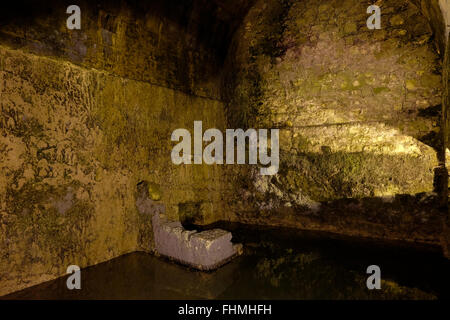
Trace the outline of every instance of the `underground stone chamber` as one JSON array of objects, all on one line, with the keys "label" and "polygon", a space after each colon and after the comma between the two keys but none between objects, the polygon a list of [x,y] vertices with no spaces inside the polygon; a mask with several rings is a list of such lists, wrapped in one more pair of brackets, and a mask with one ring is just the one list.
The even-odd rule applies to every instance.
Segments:
[{"label": "underground stone chamber", "polygon": [[[0,296],[20,291],[15,297],[71,297],[59,279],[73,263],[87,270],[87,279],[100,279],[117,271],[116,282],[104,290],[119,290],[117,297],[126,297],[127,282],[154,281],[154,292],[141,284],[128,296],[142,298],[229,297],[255,298],[252,288],[259,286],[262,297],[284,297],[282,291],[298,298],[431,298],[448,296],[448,290],[431,275],[422,274],[415,281],[413,273],[424,268],[424,259],[435,267],[437,276],[448,266],[450,235],[448,217],[448,63],[448,6],[446,1],[404,0],[365,1],[357,0],[181,1],[78,1],[81,12],[81,30],[69,30],[66,26],[68,1],[19,1],[1,5],[0,14]],[[181,127],[192,132],[194,121],[201,121],[204,129],[279,129],[280,162],[278,174],[263,176],[256,165],[173,165],[171,133]],[[214,272],[202,273],[170,263],[158,256],[154,219],[160,215],[187,237],[194,228],[199,234],[219,228],[233,233],[225,235],[228,249],[242,242],[242,255]],[[388,266],[385,292],[377,294],[340,290],[364,282],[371,257]],[[368,5],[377,4],[381,9],[382,29],[370,31],[366,25]],[[327,297],[324,283],[314,288],[318,273],[333,282],[343,271],[345,278]],[[409,275],[398,275],[404,266],[416,263]],[[92,289],[88,298],[105,297]],[[138,276],[122,276],[128,268]],[[334,256],[326,247],[337,248]],[[302,271],[310,278],[301,280]]]}]

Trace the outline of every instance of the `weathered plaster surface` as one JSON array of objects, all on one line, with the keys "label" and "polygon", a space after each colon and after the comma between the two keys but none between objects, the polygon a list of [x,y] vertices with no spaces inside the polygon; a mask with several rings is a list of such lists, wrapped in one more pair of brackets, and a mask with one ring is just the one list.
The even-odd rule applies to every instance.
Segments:
[{"label": "weathered plaster surface", "polygon": [[159,196],[166,206],[168,214],[172,219],[178,219],[178,204],[189,202],[201,203],[206,209],[198,214],[206,221],[219,217],[222,209],[221,198],[224,192],[221,181],[222,169],[214,166],[173,166],[170,157],[171,143],[170,138],[172,130],[191,127],[194,120],[202,119],[207,126],[224,128],[223,104],[214,100],[194,97],[178,91],[137,81],[120,78],[103,72],[77,67],[72,64],[0,47],[0,95],[1,99],[0,144],[0,191],[0,294],[12,291],[63,275],[68,265],[75,264],[84,267],[136,250],[152,251],[151,217],[138,214],[135,205],[136,185],[143,180],[152,181],[159,188]]},{"label": "weathered plaster surface", "polygon": [[[441,124],[443,86],[442,81],[442,59],[433,37],[433,27],[429,23],[436,12],[436,6],[403,0],[378,1],[382,11],[382,30],[369,30],[366,25],[367,16],[367,2],[356,0],[337,1],[325,0],[312,7],[307,1],[259,1],[252,7],[231,44],[235,54],[228,57],[226,67],[232,70],[224,83],[229,122],[234,126],[258,128],[275,127],[280,128],[281,165],[279,173],[273,177],[259,177],[250,167],[248,172],[235,173],[253,177],[250,183],[248,179],[240,185],[243,201],[237,201],[231,220],[326,229],[377,237],[383,234],[405,239],[438,242],[441,233],[443,213],[439,213],[439,198],[432,192],[442,192],[442,188],[436,187],[436,168],[443,163],[443,138],[445,129]],[[389,209],[380,213],[375,203],[389,203]],[[351,227],[350,219],[360,217],[358,226]],[[383,214],[403,217],[395,222]],[[421,206],[423,199],[427,199],[427,207]],[[424,231],[411,233],[407,229]]]},{"label": "weathered plaster surface", "polygon": [[[448,244],[449,232],[442,233],[442,214],[435,205],[434,169],[442,160],[436,150],[443,147],[442,134],[448,138],[448,107],[442,111],[445,126],[440,123],[441,97],[449,88],[442,81],[443,26],[448,25],[448,0],[412,0],[417,6],[402,0],[382,0],[384,29],[374,32],[365,29],[367,1],[354,0],[324,0],[313,6],[307,1],[258,1],[249,13],[245,14],[251,2],[239,1],[226,5],[216,1],[194,1],[191,6],[182,0],[173,12],[164,4],[135,8],[123,1],[93,7],[89,1],[79,2],[84,14],[82,31],[67,31],[65,8],[60,4],[27,8],[17,6],[17,14],[1,11],[0,53],[0,295],[63,275],[68,264],[77,264],[84,267],[136,250],[154,250],[151,217],[136,210],[136,189],[141,181],[150,181],[150,199],[164,203],[168,219],[203,224],[225,219],[243,222],[289,226],[374,237]],[[170,133],[177,128],[191,128],[194,120],[202,120],[205,128],[276,127],[281,129],[282,166],[279,175],[266,179],[256,174],[248,166],[172,166]],[[244,23],[232,35],[244,15]]]}]

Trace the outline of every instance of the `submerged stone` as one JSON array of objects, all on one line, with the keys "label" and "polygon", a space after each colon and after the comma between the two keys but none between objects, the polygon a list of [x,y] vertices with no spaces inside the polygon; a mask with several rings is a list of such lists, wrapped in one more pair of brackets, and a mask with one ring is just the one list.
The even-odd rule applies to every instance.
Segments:
[{"label": "submerged stone", "polygon": [[144,193],[140,190],[140,194],[136,202],[136,206],[141,214],[148,214],[152,216],[152,222],[155,250],[157,253],[170,259],[193,268],[206,271],[216,269],[242,253],[242,245],[231,243],[232,235],[230,232],[220,229],[215,229],[198,232],[194,230],[186,230],[179,221],[170,221],[164,213],[163,205],[158,205]]},{"label": "submerged stone", "polygon": [[242,244],[235,244],[231,243],[232,235],[230,232],[220,229],[216,229],[199,232],[184,229],[180,222],[174,222],[168,221],[165,215],[154,214],[152,219],[155,245],[156,251],[161,255],[185,265],[204,271],[213,270],[221,266],[240,254],[242,249]]}]

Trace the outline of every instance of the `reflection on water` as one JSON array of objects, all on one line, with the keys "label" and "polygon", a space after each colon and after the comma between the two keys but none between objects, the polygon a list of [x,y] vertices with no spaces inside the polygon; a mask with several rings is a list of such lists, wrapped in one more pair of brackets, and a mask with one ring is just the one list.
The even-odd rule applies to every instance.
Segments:
[{"label": "reflection on water", "polygon": [[[3,298],[42,299],[219,299],[426,299],[449,298],[450,277],[448,274],[450,262],[442,257],[438,249],[393,243],[377,242],[352,238],[344,238],[322,233],[283,229],[254,228],[229,224],[221,226],[233,232],[235,241],[244,243],[244,255],[226,265],[214,272],[207,273],[192,270],[145,253],[134,253],[82,270],[82,289],[69,291],[66,287],[65,277],[14,293]],[[382,276],[382,289],[369,291],[366,286],[366,268],[373,264],[380,265]]]}]

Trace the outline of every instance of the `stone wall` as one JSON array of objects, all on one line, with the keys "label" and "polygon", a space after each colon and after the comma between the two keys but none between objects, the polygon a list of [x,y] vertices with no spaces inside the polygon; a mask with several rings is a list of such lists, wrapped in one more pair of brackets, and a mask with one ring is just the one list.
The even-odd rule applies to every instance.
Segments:
[{"label": "stone wall", "polygon": [[442,155],[441,160],[445,161],[442,171],[442,177],[440,183],[442,186],[441,202],[443,207],[447,207],[447,217],[442,238],[442,242],[445,254],[450,258],[450,215],[448,215],[448,207],[449,201],[448,184],[450,156],[450,103],[449,99],[450,95],[449,74],[450,69],[449,46],[450,18],[450,1],[446,0],[433,0],[429,1],[423,0],[415,0],[416,4],[421,7],[424,14],[429,20],[435,34],[435,41],[443,59],[443,87],[442,112],[442,119],[441,123],[443,135],[443,143],[440,151]]},{"label": "stone wall", "polygon": [[409,1],[397,0],[382,1],[382,30],[369,30],[366,25],[368,2],[356,0],[336,1],[328,0],[318,1],[314,7],[303,1],[258,1],[245,18],[232,43],[234,55],[229,56],[226,67],[232,70],[224,83],[230,125],[257,128],[280,128],[280,173],[273,177],[262,177],[252,171],[242,174],[252,177],[240,186],[240,194],[246,195],[246,206],[237,205],[231,220],[318,229],[369,236],[438,242],[442,226],[434,185],[435,169],[439,163],[438,151],[442,149],[441,103],[443,90],[441,57],[434,44],[433,29],[419,7]]},{"label": "stone wall", "polygon": [[450,16],[448,15],[450,4],[447,0],[411,0],[421,11],[421,12],[428,20],[433,31],[434,35],[435,44],[439,53],[443,55],[445,51],[445,46],[447,35],[450,29]]},{"label": "stone wall", "polygon": [[225,192],[222,186],[222,168],[213,166],[174,166],[169,155],[173,144],[170,140],[171,132],[178,128],[192,128],[194,120],[202,119],[205,126],[224,128],[223,103],[214,100],[190,96],[182,92],[133,80],[125,79],[103,72],[81,68],[69,63],[0,47],[0,95],[1,99],[0,152],[0,295],[12,291],[63,275],[68,265],[75,264],[84,267],[136,250],[152,250],[151,216],[138,215],[135,205],[135,195],[138,183],[143,180],[152,182],[156,199],[166,206],[167,215],[177,220],[179,204],[198,203],[205,221],[218,218],[225,207],[221,202]]},{"label": "stone wall", "polygon": [[[373,237],[437,243],[441,235],[442,217],[435,207],[433,190],[434,168],[438,163],[437,150],[442,144],[438,108],[443,90],[439,52],[433,49],[433,31],[439,39],[439,22],[430,26],[437,2],[428,7],[426,1],[420,2],[421,9],[403,0],[383,0],[383,29],[371,32],[365,28],[367,2],[357,0],[322,0],[313,5],[306,1],[275,0],[267,1],[215,1],[198,0],[150,1],[142,4],[126,1],[81,1],[82,30],[66,29],[66,7],[73,3],[18,0],[1,6],[0,22],[0,295],[63,275],[68,265],[89,266],[135,250],[152,251],[151,217],[138,213],[135,206],[137,186],[141,181],[149,182],[151,199],[163,205],[169,218],[176,220],[187,218],[194,223],[205,224],[223,219],[243,222],[289,226]],[[263,178],[249,166],[173,166],[170,157],[172,131],[178,128],[192,129],[194,120],[203,120],[203,128],[281,128],[281,166],[278,176]]]},{"label": "stone wall", "polygon": [[[445,53],[443,77],[444,81],[444,87],[445,89],[443,97],[443,118],[442,125],[444,126],[446,133],[444,136],[445,142],[445,149],[446,155],[450,155],[450,77],[450,42],[447,38],[447,48]],[[443,240],[444,252],[446,256],[450,258],[450,215],[447,211],[447,216],[444,229]],[[447,178],[447,188],[449,182],[448,175],[450,163],[448,159],[450,157],[446,157]],[[449,189],[447,189],[447,195],[444,194],[444,199],[448,208],[448,203]]]},{"label": "stone wall", "polygon": [[244,2],[232,6],[209,1],[151,1],[139,4],[125,1],[78,1],[81,11],[81,30],[69,30],[66,26],[66,8],[72,2],[20,0],[0,4],[0,31],[0,168],[0,295],[63,275],[70,263],[84,267],[136,250],[152,251],[153,247],[151,217],[139,214],[135,207],[137,185],[142,181],[150,182],[152,197],[163,205],[169,218],[177,220],[187,215],[193,223],[209,223],[219,220],[228,207],[223,201],[229,191],[222,166],[176,166],[171,163],[170,152],[175,143],[170,141],[171,133],[178,128],[193,130],[193,120],[202,120],[205,128],[225,129],[225,115],[219,92],[220,68],[232,33],[250,3]]},{"label": "stone wall", "polygon": [[232,34],[251,1],[234,1],[234,3],[222,4],[218,1],[194,0],[178,0],[164,1],[158,0],[131,2],[122,0],[114,1],[101,0],[93,1],[82,0],[76,2],[81,10],[81,30],[69,30],[66,25],[67,17],[66,8],[74,2],[66,1],[17,0],[12,2],[8,1],[0,3],[0,42],[14,48],[19,48],[40,55],[51,56],[70,61],[78,65],[104,70],[116,75],[176,89],[200,96],[215,98],[219,97],[220,67],[223,61]]}]

